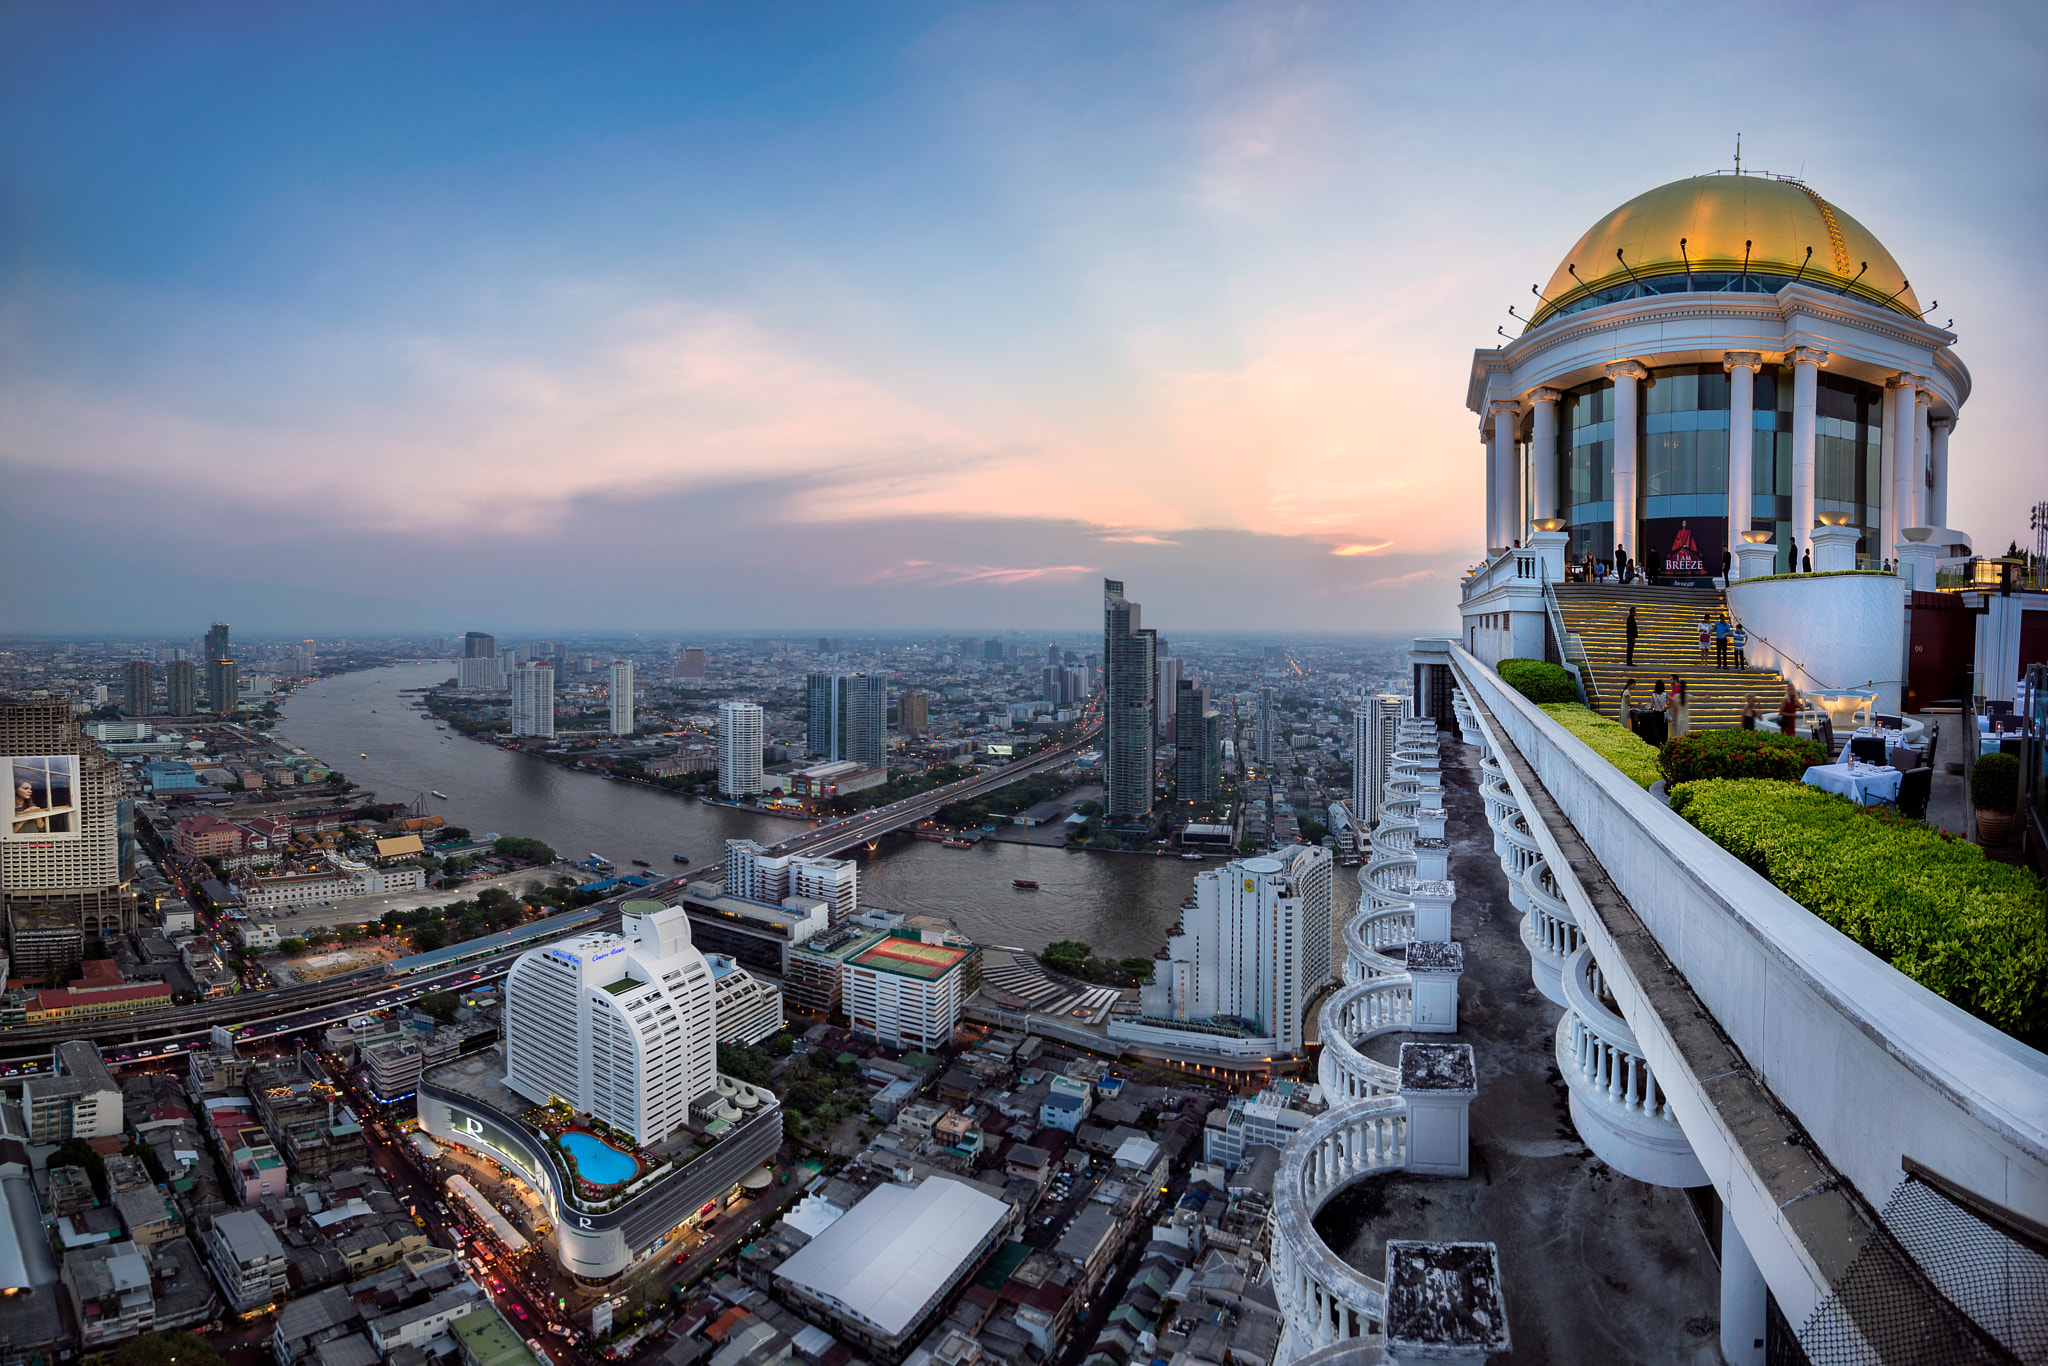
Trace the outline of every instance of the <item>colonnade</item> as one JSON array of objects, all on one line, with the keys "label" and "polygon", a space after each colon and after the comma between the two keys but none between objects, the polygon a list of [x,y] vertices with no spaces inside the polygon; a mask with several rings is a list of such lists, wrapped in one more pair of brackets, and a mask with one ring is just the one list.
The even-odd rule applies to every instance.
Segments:
[{"label": "colonnade", "polygon": [[[1545,385],[1517,397],[1491,396],[1480,430],[1486,453],[1489,553],[1529,539],[1532,519],[1558,515],[1557,460],[1561,390]],[[1928,376],[1901,371],[1887,379],[1882,431],[1882,520],[1878,558],[1890,558],[1908,526],[1946,526],[1948,491],[1948,445],[1955,418],[1931,414],[1935,396]],[[1792,380],[1791,524],[1796,558],[1815,528],[1818,373],[1837,358],[1823,347],[1792,346],[1783,355]],[[1612,498],[1617,543],[1633,558],[1638,555],[1637,518],[1625,512],[1639,505],[1641,455],[1637,436],[1642,384],[1651,374],[1643,362],[1629,359],[1606,363],[1601,374],[1613,384]],[[1726,351],[1721,359],[1730,387],[1726,481],[1730,553],[1752,521],[1755,379],[1764,362],[1762,351]],[[1525,495],[1521,449],[1524,413],[1528,418],[1529,487]]]}]

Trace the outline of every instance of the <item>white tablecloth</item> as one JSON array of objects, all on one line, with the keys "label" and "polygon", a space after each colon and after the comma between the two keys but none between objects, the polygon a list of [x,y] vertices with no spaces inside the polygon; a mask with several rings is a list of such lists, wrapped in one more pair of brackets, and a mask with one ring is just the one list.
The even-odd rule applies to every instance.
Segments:
[{"label": "white tablecloth", "polygon": [[1812,767],[1806,770],[1803,781],[1824,790],[1848,797],[1862,805],[1868,805],[1878,801],[1896,801],[1904,773],[1894,768],[1855,763],[1839,763]]},{"label": "white tablecloth", "polygon": [[1859,739],[1882,738],[1885,744],[1885,752],[1888,757],[1896,750],[1907,745],[1902,731],[1888,728],[1882,729],[1867,727],[1859,727],[1853,733],[1852,738]]}]

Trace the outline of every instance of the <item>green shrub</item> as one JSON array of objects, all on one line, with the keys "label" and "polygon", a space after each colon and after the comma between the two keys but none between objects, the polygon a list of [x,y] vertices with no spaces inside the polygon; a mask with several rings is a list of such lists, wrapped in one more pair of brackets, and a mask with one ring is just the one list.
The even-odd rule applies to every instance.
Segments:
[{"label": "green shrub", "polygon": [[1536,660],[1510,659],[1501,661],[1496,667],[1500,677],[1530,700],[1539,704],[1577,702],[1579,693],[1572,677],[1563,667]]},{"label": "green shrub", "polygon": [[1849,800],[1797,782],[1747,779],[1693,782],[1672,789],[1671,806],[1716,843],[1761,872],[1779,889],[1856,942],[1944,998],[2026,1042],[2038,1045],[2048,1027],[2048,929],[2044,929],[2044,885],[2028,870],[1988,861],[1980,849],[1934,828],[1861,808]]},{"label": "green shrub", "polygon": [[1541,708],[1567,730],[1639,785],[1647,788],[1660,778],[1657,749],[1625,727],[1577,704],[1551,703]]},{"label": "green shrub", "polygon": [[1738,729],[1695,732],[1669,740],[1657,751],[1660,771],[1670,784],[1717,778],[1771,778],[1797,781],[1808,767],[1827,763],[1826,747],[1816,740]]},{"label": "green shrub", "polygon": [[2014,813],[2018,807],[2020,766],[2016,756],[2002,753],[1982,755],[1976,763],[1970,779],[1970,799],[1974,809],[1987,812]]}]

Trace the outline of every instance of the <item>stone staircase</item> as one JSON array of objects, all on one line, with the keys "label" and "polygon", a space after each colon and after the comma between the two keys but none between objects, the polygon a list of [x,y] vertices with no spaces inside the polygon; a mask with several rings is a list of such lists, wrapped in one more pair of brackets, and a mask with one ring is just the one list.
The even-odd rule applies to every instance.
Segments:
[{"label": "stone staircase", "polygon": [[[1617,721],[1621,686],[1631,677],[1638,682],[1638,705],[1643,707],[1656,679],[1677,673],[1687,684],[1690,723],[1696,729],[1738,727],[1745,697],[1754,691],[1763,712],[1774,714],[1786,683],[1777,671],[1764,669],[1716,669],[1711,646],[1705,667],[1701,666],[1696,632],[1701,616],[1718,617],[1726,608],[1721,590],[1633,585],[1559,584],[1554,589],[1564,630],[1579,637],[1586,659],[1580,670],[1588,679],[1596,710]],[[1633,666],[1627,664],[1625,620],[1631,605],[1636,608],[1639,631]]]}]

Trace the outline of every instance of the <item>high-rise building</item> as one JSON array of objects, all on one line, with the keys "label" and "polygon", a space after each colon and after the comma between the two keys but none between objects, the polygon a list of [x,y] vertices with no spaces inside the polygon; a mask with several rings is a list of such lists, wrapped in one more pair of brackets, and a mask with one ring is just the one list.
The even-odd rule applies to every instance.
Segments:
[{"label": "high-rise building", "polygon": [[448,637],[438,636],[433,639],[433,648],[436,656],[446,656],[448,652]]},{"label": "high-rise building", "polygon": [[1277,729],[1278,723],[1275,711],[1275,690],[1270,684],[1260,687],[1255,724],[1254,750],[1257,761],[1263,766],[1269,767],[1274,763],[1278,740]]},{"label": "high-rise building", "polygon": [[523,953],[508,972],[505,989],[505,1085],[541,1106],[558,1099],[646,1145],[658,1144],[688,1125],[691,1104],[716,1088],[716,993],[712,969],[691,941],[688,913],[650,901],[633,901],[622,907],[622,934],[587,933]]},{"label": "high-rise building", "polygon": [[68,700],[43,692],[23,698],[0,700],[0,761],[9,793],[25,782],[33,792],[36,815],[17,821],[6,833],[14,837],[0,843],[0,897],[9,931],[10,975],[41,977],[53,967],[77,967],[84,939],[134,931],[138,905],[125,877],[120,854],[121,777],[118,764],[86,735]]},{"label": "high-rise building", "polygon": [[922,737],[928,731],[928,696],[920,691],[907,689],[899,694],[898,709],[898,733],[907,737]]},{"label": "high-rise building", "polygon": [[1368,832],[1377,824],[1390,764],[1401,723],[1407,712],[1407,699],[1396,695],[1376,694],[1365,699],[1365,704],[1353,713],[1353,778],[1350,810],[1354,819]]},{"label": "high-rise building", "polygon": [[887,678],[879,674],[811,673],[806,680],[807,748],[812,754],[835,760],[850,760],[871,767],[885,767],[887,760],[886,742]]},{"label": "high-rise building", "polygon": [[515,736],[532,736],[550,738],[555,735],[555,706],[554,669],[550,663],[526,663],[515,665],[510,672],[511,696],[510,733]]},{"label": "high-rise building", "polygon": [[731,796],[757,795],[764,790],[765,715],[761,706],[750,702],[726,701],[718,705],[718,779],[720,791]]},{"label": "high-rise building", "polygon": [[752,839],[727,839],[722,868],[725,894],[777,906],[791,896],[824,902],[832,925],[841,924],[858,910],[858,864],[852,860],[821,858],[800,855],[774,856]]},{"label": "high-rise building", "polygon": [[672,676],[677,679],[700,679],[706,677],[706,657],[704,649],[700,647],[686,647],[676,659],[674,663]]},{"label": "high-rise building", "polygon": [[239,707],[240,683],[237,662],[231,658],[214,658],[207,663],[209,706],[214,713],[224,716],[232,715]]},{"label": "high-rise building", "polygon": [[[1183,662],[1180,658],[1161,655],[1157,660],[1157,696],[1155,701],[1157,733],[1161,740],[1171,742],[1177,720],[1177,690],[1183,674]],[[1158,648],[1164,649],[1162,642]]]},{"label": "high-rise building", "polygon": [[1154,984],[1143,989],[1142,1012],[1147,1017],[1194,1022],[1235,1020],[1274,1040],[1278,1053],[1297,1053],[1302,1049],[1304,1009],[1332,975],[1333,857],[1326,848],[1294,844],[1270,856],[1241,860],[1196,875],[1193,905],[1182,911],[1180,933],[1169,940],[1170,963]]},{"label": "high-rise building", "polygon": [[190,659],[174,659],[165,665],[166,698],[165,709],[167,715],[183,717],[196,715],[198,708],[198,665]]},{"label": "high-rise building", "polygon": [[1219,797],[1222,776],[1221,717],[1209,701],[1207,688],[1189,679],[1179,679],[1176,684],[1175,722],[1176,798],[1184,802],[1211,803]]},{"label": "high-rise building", "polygon": [[465,633],[463,654],[463,658],[495,658],[498,654],[497,642],[495,636],[473,631]]},{"label": "high-rise building", "polygon": [[212,623],[207,631],[204,641],[204,658],[209,662],[231,657],[230,634],[230,626],[226,623]]},{"label": "high-rise building", "polygon": [[154,707],[153,684],[153,663],[147,659],[131,659],[124,664],[124,689],[123,710],[128,716],[139,717],[151,716]]},{"label": "high-rise building", "polygon": [[612,663],[610,673],[610,733],[617,735],[631,735],[636,731],[634,666],[632,662],[623,660]]},{"label": "high-rise building", "polygon": [[1148,817],[1154,806],[1154,754],[1156,734],[1156,673],[1154,632],[1140,627],[1140,606],[1126,599],[1122,581],[1104,580],[1105,639],[1105,737],[1104,780],[1106,813],[1113,819],[1136,821]]},{"label": "high-rise building", "polygon": [[984,661],[999,662],[1004,659],[1004,647],[999,639],[991,638],[984,641],[982,649]]}]

